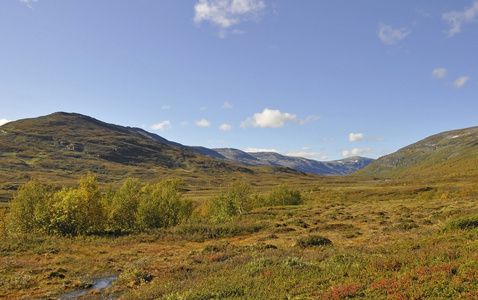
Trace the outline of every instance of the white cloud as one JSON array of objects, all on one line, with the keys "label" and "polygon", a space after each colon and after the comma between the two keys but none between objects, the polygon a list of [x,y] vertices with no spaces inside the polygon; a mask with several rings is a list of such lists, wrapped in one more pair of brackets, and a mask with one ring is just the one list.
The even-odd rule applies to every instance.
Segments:
[{"label": "white cloud", "polygon": [[359,141],[363,140],[364,136],[363,133],[350,133],[349,136],[349,142],[352,142]]},{"label": "white cloud", "polygon": [[467,76],[463,76],[461,77],[460,77],[456,80],[454,81],[452,85],[456,88],[458,89],[459,88],[463,87],[470,78]]},{"label": "white cloud", "polygon": [[432,71],[432,78],[444,78],[447,74],[447,69],[443,68],[437,68]]},{"label": "white cloud", "polygon": [[[221,38],[226,38],[229,27],[251,20],[257,20],[260,14],[265,8],[265,3],[261,0],[199,0],[194,7],[195,13],[194,18],[194,22],[199,25],[204,21],[208,22],[219,28],[219,34]],[[242,31],[235,31],[235,34],[242,33]]]},{"label": "white cloud", "polygon": [[170,106],[168,105],[164,105],[160,108],[164,110],[169,110],[170,108]]},{"label": "white cloud", "polygon": [[32,4],[38,1],[36,0],[20,0],[20,2],[25,3],[28,8],[32,9],[34,8]]},{"label": "white cloud", "polygon": [[478,14],[478,1],[475,0],[471,7],[465,8],[464,11],[453,11],[446,13],[442,14],[442,19],[446,21],[451,28],[447,32],[448,36],[451,37],[457,33],[461,32],[461,28],[462,24],[467,23],[475,22],[475,18]]},{"label": "white cloud", "polygon": [[310,115],[312,116],[308,116],[305,120],[298,120],[297,122],[301,125],[303,125],[310,122],[318,120],[322,117],[318,116]]},{"label": "white cloud", "polygon": [[273,152],[278,153],[280,152],[274,149],[264,149],[252,148],[248,148],[244,151],[248,153],[266,152]]},{"label": "white cloud", "polygon": [[167,129],[171,129],[173,128],[169,120],[167,120],[160,123],[155,124],[151,126],[151,129],[156,130],[158,130],[163,131]]},{"label": "white cloud", "polygon": [[5,124],[9,122],[11,122],[11,121],[4,118],[0,119],[0,126]]},{"label": "white cloud", "polygon": [[404,39],[411,31],[405,28],[403,28],[395,29],[388,25],[384,25],[383,23],[379,23],[378,32],[378,36],[381,41],[386,44],[394,44],[399,41]]},{"label": "white cloud", "polygon": [[265,108],[263,112],[254,114],[254,116],[248,118],[239,125],[243,128],[246,128],[251,126],[255,127],[268,128],[278,128],[283,127],[286,122],[294,122],[302,125],[315,120],[321,118],[317,116],[309,116],[304,120],[298,119],[295,114],[286,113],[282,113],[278,110],[272,110]]},{"label": "white cloud", "polygon": [[367,141],[371,142],[376,141],[384,141],[384,138],[377,138],[369,137],[368,136]]},{"label": "white cloud", "polygon": [[326,160],[328,156],[327,155],[327,154],[316,152],[311,152],[309,147],[304,147],[300,150],[293,150],[287,151],[284,155],[288,156],[299,157],[307,158],[316,159]]},{"label": "white cloud", "polygon": [[226,101],[226,103],[225,101],[222,107],[224,109],[233,109],[233,105],[232,105]]},{"label": "white cloud", "polygon": [[189,122],[188,121],[184,121],[180,123],[181,126],[185,126],[189,125]]},{"label": "white cloud", "polygon": [[351,150],[346,150],[342,151],[342,155],[345,157],[355,156],[359,156],[364,154],[367,153],[372,153],[373,151],[372,149],[368,148],[355,148]]},{"label": "white cloud", "polygon": [[232,129],[232,126],[228,124],[224,124],[226,123],[222,124],[219,126],[220,131],[221,130],[224,131],[228,131]]},{"label": "white cloud", "polygon": [[205,105],[204,107],[200,107],[200,110],[203,111],[207,110],[207,108]]},{"label": "white cloud", "polygon": [[211,125],[212,124],[208,121],[204,119],[201,120],[196,122],[196,125],[200,127],[210,127]]}]

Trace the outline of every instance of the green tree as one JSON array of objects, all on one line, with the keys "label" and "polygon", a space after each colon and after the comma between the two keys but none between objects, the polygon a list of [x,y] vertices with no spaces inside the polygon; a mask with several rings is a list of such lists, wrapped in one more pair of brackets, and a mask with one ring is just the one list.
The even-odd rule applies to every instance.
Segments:
[{"label": "green tree", "polygon": [[51,210],[52,214],[49,227],[49,233],[67,236],[77,236],[86,233],[86,223],[85,216],[82,211],[81,206],[82,205],[81,201],[80,190],[73,188],[64,188],[53,195]]},{"label": "green tree", "polygon": [[193,211],[193,205],[191,201],[182,199],[182,192],[184,184],[180,179],[170,179],[164,180],[152,186],[147,184],[142,190],[143,191],[141,201],[138,207],[138,224],[141,229],[158,228],[164,228],[177,225],[186,220],[189,219]]},{"label": "green tree", "polygon": [[227,193],[227,197],[232,199],[232,201],[235,205],[239,214],[243,214],[245,210],[250,210],[250,198],[251,194],[250,189],[250,184],[241,181],[237,181],[230,185]]},{"label": "green tree", "polygon": [[138,207],[142,193],[141,190],[142,187],[140,181],[136,179],[129,178],[124,181],[122,186],[118,192],[114,195],[110,209],[110,215],[109,217],[111,230],[124,230],[129,231],[134,230],[137,223],[137,215]]},{"label": "green tree", "polygon": [[105,208],[102,201],[102,196],[96,176],[90,173],[80,179],[78,188],[64,188],[60,191],[54,194],[51,206],[51,216],[49,230],[50,232],[62,235],[68,235],[72,236],[102,232],[105,227]]},{"label": "green tree", "polygon": [[96,176],[89,172],[89,173],[81,178],[79,188],[78,190],[80,199],[80,210],[84,215],[84,224],[83,224],[85,232],[91,233],[94,232],[99,232],[103,231],[106,223],[106,217],[105,208],[102,201],[102,194]]},{"label": "green tree", "polygon": [[281,184],[277,189],[272,191],[268,194],[267,201],[267,205],[273,206],[282,205],[298,205],[303,203],[303,199],[301,193],[297,190],[291,189],[285,184]]},{"label": "green tree", "polygon": [[250,210],[252,207],[250,185],[244,182],[239,181],[230,184],[227,192],[222,191],[217,195],[211,198],[209,204],[209,211],[210,215],[214,220],[219,221],[232,218],[232,217],[243,214],[246,210]]},{"label": "green tree", "polygon": [[6,227],[9,234],[13,234],[32,233],[42,231],[46,228],[49,221],[49,211],[50,199],[54,190],[51,185],[44,185],[38,179],[33,179],[19,188],[10,205],[10,210],[7,219],[8,219]]}]

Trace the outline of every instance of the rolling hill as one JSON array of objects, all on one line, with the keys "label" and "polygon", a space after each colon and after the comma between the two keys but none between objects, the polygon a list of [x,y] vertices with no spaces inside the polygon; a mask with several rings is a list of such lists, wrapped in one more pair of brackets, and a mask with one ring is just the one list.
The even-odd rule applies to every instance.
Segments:
[{"label": "rolling hill", "polygon": [[152,180],[168,177],[192,178],[203,176],[221,176],[225,174],[255,174],[252,169],[200,154],[186,147],[140,129],[109,124],[81,114],[58,112],[46,116],[9,122],[0,127],[0,170],[2,174],[0,181],[0,199],[8,198],[19,185],[34,177],[46,179],[53,182],[64,183],[74,182],[87,171],[91,171],[103,177],[102,182],[109,182],[122,179],[126,176]]},{"label": "rolling hill", "polygon": [[478,174],[478,127],[472,127],[463,129],[448,131],[434,135],[398,150],[394,153],[382,157],[376,160],[363,169],[355,173],[357,175],[369,175],[379,177],[407,177],[412,176],[416,177],[431,176],[453,176],[457,175],[464,176],[474,175]]}]

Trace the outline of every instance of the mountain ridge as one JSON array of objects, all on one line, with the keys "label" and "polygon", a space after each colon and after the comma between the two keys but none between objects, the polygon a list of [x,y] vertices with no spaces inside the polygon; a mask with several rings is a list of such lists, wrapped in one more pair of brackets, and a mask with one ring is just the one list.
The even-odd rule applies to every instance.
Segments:
[{"label": "mountain ridge", "polygon": [[[272,152],[252,153],[248,154],[238,149],[226,148],[211,149],[199,146],[189,146],[168,140],[154,133],[149,132],[143,129],[134,127],[123,126],[107,123],[88,116],[77,113],[56,112],[46,116],[35,118],[24,119],[12,122],[9,122],[15,124],[6,126],[19,126],[17,124],[39,120],[38,118],[51,118],[48,122],[48,126],[70,126],[69,129],[80,130],[74,119],[76,118],[96,125],[107,129],[120,135],[128,135],[130,134],[166,145],[189,150],[202,155],[240,165],[264,167],[269,166],[290,168],[298,171],[321,175],[347,175],[365,166],[373,160],[368,158],[344,159],[339,161],[345,161],[348,163],[343,164],[336,161],[324,162],[298,157],[287,156]],[[115,142],[112,142],[113,148],[98,154],[100,158],[121,163],[139,163],[145,160],[135,155],[135,149],[127,149],[123,143],[115,146]],[[180,166],[165,157],[159,160],[148,150],[149,154],[144,152],[139,153],[147,156],[147,159],[154,159],[159,163],[161,163],[170,168]],[[67,147],[78,150],[75,152],[83,152],[85,147],[79,141],[72,144],[68,143]],[[247,159],[238,159],[237,155],[228,155],[225,149],[237,153],[242,153],[243,156],[248,156]],[[160,153],[164,149],[157,149]],[[61,144],[67,144],[64,140]]]},{"label": "mountain ridge", "polygon": [[248,166],[280,166],[287,167],[304,172],[322,175],[348,175],[364,167],[374,160],[373,159],[356,156],[342,159],[341,160],[327,161],[323,162],[311,159],[301,157],[287,156],[274,152],[246,152],[232,148],[214,148],[214,150],[226,157],[229,161],[242,164]]},{"label": "mountain ridge", "polygon": [[447,131],[432,135],[417,142],[402,148],[391,154],[379,158],[363,169],[353,173],[359,175],[368,175],[382,177],[431,176],[449,176],[455,174],[469,175],[478,173],[478,126],[467,128]]}]

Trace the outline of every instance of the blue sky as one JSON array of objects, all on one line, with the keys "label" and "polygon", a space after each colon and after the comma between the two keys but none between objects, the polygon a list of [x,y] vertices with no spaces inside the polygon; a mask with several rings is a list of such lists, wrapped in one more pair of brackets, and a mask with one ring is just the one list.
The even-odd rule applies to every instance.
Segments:
[{"label": "blue sky", "polygon": [[110,123],[141,128],[182,144],[215,148],[230,147],[248,151],[267,150],[321,160],[334,160],[353,155],[377,158],[435,133],[478,125],[478,0],[457,1],[429,0],[322,1],[318,0],[112,0],[5,0],[0,2],[0,123],[45,115],[58,111],[82,113]]}]

